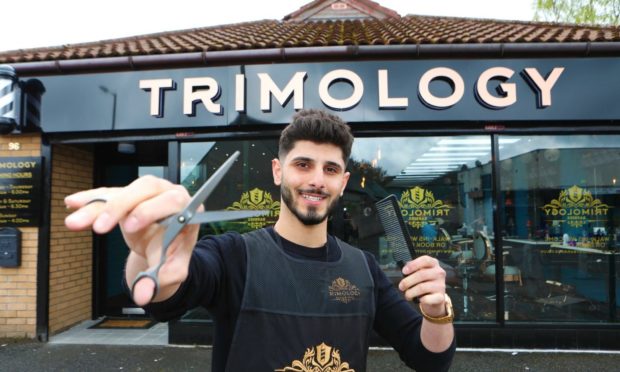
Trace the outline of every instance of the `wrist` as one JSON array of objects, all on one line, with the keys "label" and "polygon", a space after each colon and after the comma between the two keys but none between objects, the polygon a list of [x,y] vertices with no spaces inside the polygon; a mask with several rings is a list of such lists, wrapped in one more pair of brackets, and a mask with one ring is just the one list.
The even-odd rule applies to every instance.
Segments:
[{"label": "wrist", "polygon": [[450,297],[446,294],[444,294],[444,303],[438,306],[434,306],[433,309],[428,309],[426,312],[423,304],[420,305],[420,311],[423,317],[428,321],[432,323],[439,324],[443,324],[452,323],[454,318],[454,314],[452,304]]}]

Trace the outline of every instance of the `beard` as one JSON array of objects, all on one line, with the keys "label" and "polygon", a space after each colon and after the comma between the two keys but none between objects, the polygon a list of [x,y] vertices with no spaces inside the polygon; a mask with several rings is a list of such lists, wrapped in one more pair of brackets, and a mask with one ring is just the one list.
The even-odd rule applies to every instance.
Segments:
[{"label": "beard", "polygon": [[[338,197],[331,201],[323,215],[319,214],[315,207],[308,207],[308,210],[306,214],[302,213],[293,201],[293,193],[290,188],[285,186],[284,182],[281,183],[281,195],[284,202],[288,208],[298,219],[301,223],[307,226],[317,225],[326,220],[329,215],[335,208],[338,202]],[[328,195],[323,192],[318,190],[306,190],[305,191],[317,194]]]}]

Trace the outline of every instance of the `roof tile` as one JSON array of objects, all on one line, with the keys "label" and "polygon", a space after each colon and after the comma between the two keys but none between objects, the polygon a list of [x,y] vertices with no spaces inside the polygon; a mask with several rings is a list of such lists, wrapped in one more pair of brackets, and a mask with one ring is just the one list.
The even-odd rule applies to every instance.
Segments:
[{"label": "roof tile", "polygon": [[61,46],[0,52],[0,63],[13,63],[67,59],[80,59],[143,55],[184,53],[200,51],[305,47],[320,46],[357,45],[495,43],[511,43],[620,42],[620,29],[616,27],[492,20],[423,16],[409,16],[379,20],[339,20],[316,22],[299,22],[267,20],[168,32],[87,43]]}]

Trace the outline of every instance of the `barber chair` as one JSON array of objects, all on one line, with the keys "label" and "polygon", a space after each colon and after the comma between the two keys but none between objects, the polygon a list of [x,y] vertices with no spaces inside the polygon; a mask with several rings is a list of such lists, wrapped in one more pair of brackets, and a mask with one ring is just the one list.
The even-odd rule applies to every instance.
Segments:
[{"label": "barber chair", "polygon": [[[478,232],[474,238],[473,246],[474,256],[480,263],[480,271],[484,277],[489,279],[494,280],[496,271],[494,254],[491,241],[484,232]],[[502,252],[504,265],[504,269],[503,278],[505,283],[514,282],[522,286],[522,279],[521,270],[515,266],[506,265],[506,258],[509,252],[505,251]]]}]

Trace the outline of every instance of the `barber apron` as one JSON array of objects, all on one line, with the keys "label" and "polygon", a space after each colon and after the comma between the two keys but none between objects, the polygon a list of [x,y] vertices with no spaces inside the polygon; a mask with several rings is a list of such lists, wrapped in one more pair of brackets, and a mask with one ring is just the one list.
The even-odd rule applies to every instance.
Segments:
[{"label": "barber apron", "polygon": [[365,371],[369,337],[375,314],[374,284],[366,259],[361,251],[337,239],[341,253],[340,260],[333,262],[326,262],[302,260],[288,256],[266,230],[262,229],[244,235],[247,254],[247,271],[245,288],[241,308],[225,370],[233,372],[245,371],[312,372],[338,372]]}]

